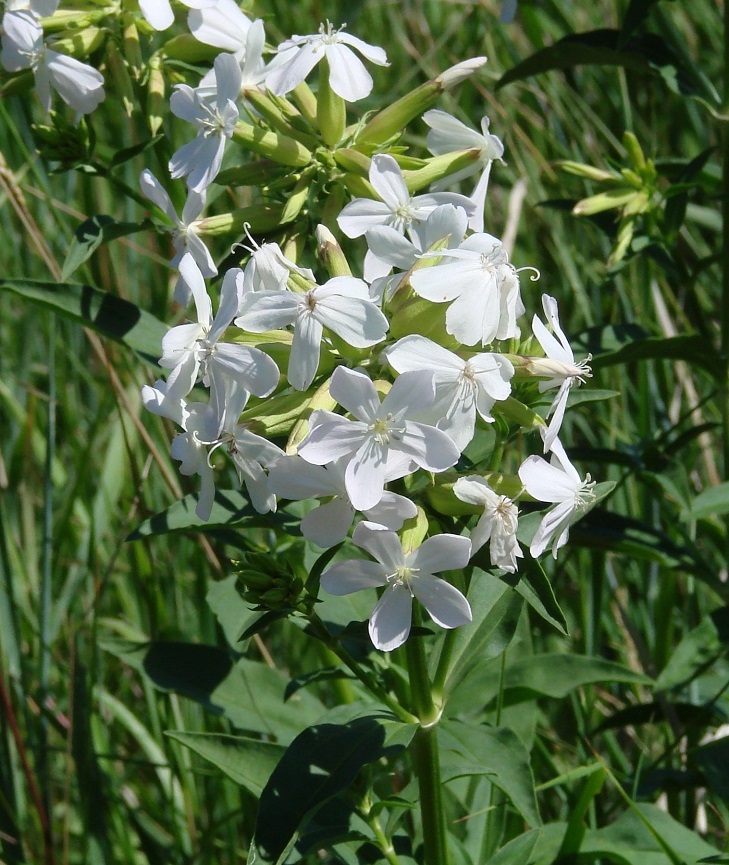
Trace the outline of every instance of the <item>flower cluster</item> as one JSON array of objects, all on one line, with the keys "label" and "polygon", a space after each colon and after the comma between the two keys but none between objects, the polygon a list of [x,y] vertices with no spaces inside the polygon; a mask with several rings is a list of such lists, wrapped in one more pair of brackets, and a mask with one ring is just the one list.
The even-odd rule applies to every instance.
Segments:
[{"label": "flower cluster", "polygon": [[[414,597],[440,627],[455,628],[471,620],[470,606],[462,592],[435,573],[461,570],[487,544],[491,567],[514,573],[523,555],[518,539],[517,495],[551,504],[529,545],[532,556],[563,547],[572,524],[594,500],[590,478],[582,479],[569,460],[559,437],[570,389],[591,375],[585,361],[577,362],[559,321],[556,299],[542,295],[546,324],[534,315],[531,330],[544,356],[532,356],[522,332],[524,313],[520,274],[500,239],[485,230],[487,194],[492,167],[505,153],[485,116],[478,132],[435,106],[439,94],[465,80],[486,61],[477,57],[454,67],[378,113],[347,128],[347,105],[369,97],[374,81],[362,60],[386,68],[386,52],[326,22],[315,35],[290,37],[266,58],[264,24],[247,18],[232,0],[186,0],[191,34],[221,51],[196,86],[178,83],[170,99],[170,112],[193,127],[194,135],[168,160],[171,179],[184,178],[189,192],[180,217],[162,183],[146,168],[139,185],[175,238],[171,266],[179,272],[175,297],[183,306],[193,301],[194,313],[166,333],[159,362],[168,377],[142,389],[145,408],[174,422],[180,429],[170,448],[184,475],[199,475],[198,517],[209,520],[215,497],[214,453],[227,452],[254,508],[262,514],[277,510],[279,500],[324,500],[300,521],[303,536],[325,549],[343,541],[361,513],[351,539],[377,561],[350,559],[333,564],[322,576],[322,589],[336,595],[373,587],[385,588],[369,622],[374,645],[388,652],[407,640]],[[102,79],[96,71],[45,47],[39,16],[53,14],[56,2],[29,0],[26,8],[5,12],[2,61],[8,71],[31,67],[45,108],[49,107],[49,81],[76,111],[91,112],[103,96]],[[254,211],[204,217],[209,186],[228,181],[284,191],[274,224],[283,242],[265,241]],[[437,486],[446,491],[457,508],[480,517],[470,533],[433,535],[414,549],[403,549],[397,534]],[[503,445],[526,429],[539,429],[547,457],[529,455],[519,466],[510,452],[496,465],[470,467],[463,455],[476,435],[499,416]],[[244,255],[222,274],[216,311],[207,281],[219,273],[204,237],[229,231],[239,239],[245,229]],[[408,123],[421,117],[427,127],[428,159],[406,157],[390,144]],[[172,23],[170,4],[140,0],[140,11],[157,31]],[[315,229],[310,216],[318,196],[327,197],[328,218]],[[543,418],[531,408],[551,388],[558,392]],[[265,158],[248,172],[240,148]],[[305,81],[319,65],[316,97]],[[451,188],[475,178],[469,195]]]}]

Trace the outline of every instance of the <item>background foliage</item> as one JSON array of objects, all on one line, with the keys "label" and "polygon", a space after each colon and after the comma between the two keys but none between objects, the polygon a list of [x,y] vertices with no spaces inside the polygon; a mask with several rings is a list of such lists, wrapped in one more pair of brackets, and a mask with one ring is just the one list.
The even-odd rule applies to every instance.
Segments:
[{"label": "background foliage", "polygon": [[[521,1],[513,23],[500,22],[500,4],[435,2],[283,3],[256,4],[273,36],[307,32],[325,16],[387,50],[392,66],[373,74],[396,97],[455,62],[482,53],[490,58],[484,73],[444,98],[440,106],[475,126],[485,112],[506,147],[506,166],[495,166],[486,222],[513,247],[512,261],[538,265],[542,280],[523,285],[527,307],[535,310],[543,290],[560,297],[563,328],[595,357],[592,387],[572,395],[584,402],[568,415],[563,436],[583,472],[618,483],[614,495],[573,530],[571,548],[549,572],[569,636],[536,615],[519,617],[501,686],[492,665],[465,674],[455,703],[464,715],[506,719],[531,747],[542,821],[567,821],[569,832],[542,862],[580,851],[585,860],[671,862],[699,860],[727,844],[729,740],[722,728],[727,712],[726,516],[729,493],[722,481],[726,368],[722,356],[721,159],[722,21],[711,0],[571,3]],[[232,532],[157,534],[149,526],[126,541],[135,528],[189,491],[168,454],[169,431],[160,419],[140,413],[139,389],[156,376],[153,363],[26,298],[14,278],[60,279],[76,226],[93,213],[138,224],[148,210],[82,171],[51,174],[36,153],[37,105],[5,95],[0,104],[0,274],[0,633],[3,711],[0,722],[0,849],[7,862],[234,863],[244,858],[255,823],[255,802],[281,750],[306,720],[313,723],[346,680],[321,681],[298,691],[281,709],[277,695],[287,681],[332,663],[325,649],[317,650],[293,625],[279,621],[262,636],[236,642],[250,613],[232,590],[229,561],[236,556]],[[105,243],[73,274],[166,320],[171,287],[166,239],[144,232]],[[470,851],[470,825],[492,821],[492,848],[476,853],[484,863],[530,814],[502,808],[497,787],[465,777],[448,787],[464,850]],[[92,120],[100,163],[150,137],[140,120],[121,111],[123,76],[107,75],[108,97]],[[164,176],[171,147],[165,139],[113,169],[118,182],[134,189],[143,164]],[[253,761],[226,758],[226,736],[238,729],[274,737],[279,746],[251,738]],[[602,211],[594,200],[574,216],[574,203],[625,185],[643,199]],[[509,852],[493,863],[527,861],[535,841],[529,833]],[[564,161],[595,166],[616,176],[612,184],[568,169]],[[611,660],[633,672],[610,684],[610,671],[580,656]],[[462,813],[468,785],[479,783],[480,813]],[[273,539],[263,520],[248,536],[263,549]],[[634,839],[635,857],[610,852],[621,839]],[[294,542],[277,553],[296,563],[304,547]],[[621,259],[613,253],[628,224],[633,230]],[[656,174],[641,159],[624,132],[631,131]],[[257,663],[254,695],[244,670]],[[233,203],[222,196],[213,209],[228,211]],[[204,758],[227,765],[228,779]],[[155,657],[138,646],[152,640]]]}]

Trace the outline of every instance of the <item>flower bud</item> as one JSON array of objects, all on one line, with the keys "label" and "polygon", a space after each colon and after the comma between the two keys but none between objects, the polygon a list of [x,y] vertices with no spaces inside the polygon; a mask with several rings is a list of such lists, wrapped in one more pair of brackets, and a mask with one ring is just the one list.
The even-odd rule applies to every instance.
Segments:
[{"label": "flower bud", "polygon": [[352,273],[346,258],[337,240],[330,230],[326,226],[319,224],[316,229],[317,248],[318,256],[326,268],[331,277],[344,276],[351,276]]},{"label": "flower bud", "polygon": [[429,526],[427,517],[424,510],[418,506],[416,516],[405,521],[399,534],[403,550],[406,555],[421,546],[427,534]]},{"label": "flower bud", "polygon": [[291,570],[270,554],[247,552],[238,564],[238,588],[245,600],[259,610],[292,610],[298,607],[304,587],[303,580],[293,574]]},{"label": "flower bud", "polygon": [[162,70],[162,61],[159,54],[153,54],[149,61],[149,70],[146,97],[146,114],[151,134],[156,135],[162,126],[167,108],[165,79]]},{"label": "flower bud", "polygon": [[412,194],[429,186],[433,183],[472,165],[479,161],[481,152],[477,147],[472,149],[456,151],[438,156],[429,159],[424,167],[414,170],[403,170],[402,174],[408,190]]},{"label": "flower bud", "polygon": [[325,57],[321,62],[321,70],[319,80],[319,87],[317,95],[317,117],[318,125],[325,143],[332,149],[341,139],[346,125],[346,107],[344,99],[332,90],[329,79],[330,73],[328,61]]},{"label": "flower bud", "polygon": [[602,212],[611,209],[621,208],[633,199],[638,193],[633,189],[628,189],[622,187],[591,196],[580,201],[573,207],[572,214],[579,216],[587,216]]},{"label": "flower bud", "polygon": [[245,88],[244,94],[245,98],[272,127],[285,135],[295,139],[311,150],[315,150],[319,143],[314,136],[298,128],[286,117],[273,97],[255,87]]},{"label": "flower bud", "polygon": [[283,222],[281,205],[258,204],[239,209],[229,213],[215,215],[198,220],[196,224],[196,234],[213,236],[232,233],[242,234],[245,230],[247,224],[252,232],[259,233],[264,233],[279,227]]},{"label": "flower bud", "polygon": [[50,47],[59,53],[79,58],[85,58],[103,44],[107,35],[106,30],[95,27],[87,27],[54,42]]},{"label": "flower bud", "polygon": [[240,120],[236,125],[232,137],[238,144],[247,149],[252,150],[281,164],[293,167],[301,167],[309,164],[312,160],[312,153],[304,145],[292,138],[270,131],[264,131],[257,127]]},{"label": "flower bud", "polygon": [[327,379],[315,392],[308,401],[305,411],[301,413],[299,418],[292,430],[287,443],[285,450],[287,454],[296,454],[298,445],[308,433],[309,426],[308,419],[312,412],[319,409],[333,411],[337,404],[329,392],[330,379]]},{"label": "flower bud", "polygon": [[453,66],[432,80],[413,90],[375,115],[363,128],[357,137],[357,141],[379,144],[402,132],[409,123],[434,105],[441,93],[452,88],[468,78],[487,61],[485,57],[478,57]]},{"label": "flower bud", "polygon": [[356,149],[348,148],[340,148],[334,152],[334,158],[337,164],[346,171],[364,178],[368,178],[371,165],[371,158]]},{"label": "flower bud", "polygon": [[616,180],[616,175],[608,171],[585,164],[571,161],[556,161],[555,166],[570,174],[590,180],[601,182],[612,181]]}]

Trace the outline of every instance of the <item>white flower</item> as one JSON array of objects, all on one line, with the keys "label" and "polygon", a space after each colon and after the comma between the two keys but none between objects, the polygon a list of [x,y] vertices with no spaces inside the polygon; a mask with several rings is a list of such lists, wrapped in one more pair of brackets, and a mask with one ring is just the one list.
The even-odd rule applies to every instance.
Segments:
[{"label": "white flower", "polygon": [[389,300],[400,285],[406,274],[422,254],[432,248],[435,244],[445,240],[451,245],[459,245],[464,238],[467,228],[467,216],[464,209],[450,204],[436,206],[423,223],[414,224],[408,238],[389,225],[378,225],[368,230],[365,235],[369,250],[377,261],[399,269],[403,272],[375,279],[370,286],[371,293],[380,303],[383,298]]},{"label": "white flower", "polygon": [[170,451],[172,458],[181,461],[180,473],[186,476],[199,475],[201,480],[201,487],[195,514],[201,519],[207,521],[210,517],[215,495],[214,472],[210,462],[206,443],[215,436],[217,427],[217,417],[211,405],[198,402],[186,403],[182,426],[185,432],[176,435],[171,444]]},{"label": "white flower", "polygon": [[92,112],[105,97],[103,76],[90,66],[70,57],[60,54],[44,45],[42,28],[38,17],[32,10],[23,10],[14,12],[6,12],[2,21],[2,65],[9,73],[30,68],[33,72],[40,101],[45,111],[49,112],[51,108],[51,86],[55,89],[61,97],[74,111],[84,114]]},{"label": "white flower", "polygon": [[205,207],[206,195],[205,191],[199,193],[190,189],[180,218],[178,216],[167,192],[149,170],[145,168],[140,177],[140,183],[142,194],[160,208],[175,227],[173,231],[175,255],[170,262],[170,267],[177,267],[185,253],[189,251],[203,276],[207,278],[217,275],[217,269],[206,246],[196,233],[198,218]]},{"label": "white flower", "polygon": [[[415,196],[411,196],[404,181],[401,169],[394,158],[387,154],[379,154],[372,157],[369,173],[370,182],[382,201],[363,198],[355,199],[344,207],[337,219],[340,228],[348,237],[355,238],[380,225],[390,226],[401,234],[407,233],[412,241],[416,242],[416,226],[425,222],[428,216],[440,205],[450,204],[463,208],[469,217],[474,211],[474,204],[467,197],[454,193],[433,193]],[[365,259],[364,275],[367,282],[389,273],[390,264],[378,258],[370,248]]]},{"label": "white flower", "polygon": [[[303,536],[325,549],[335,545],[345,539],[356,513],[347,494],[345,481],[346,457],[336,461],[325,467],[308,463],[299,456],[284,456],[273,465],[269,474],[269,489],[278,496],[289,499],[300,500],[312,498],[332,497],[331,500],[308,512],[302,519],[301,529]],[[377,505],[365,511],[367,519],[383,525],[395,531],[399,530],[405,520],[416,516],[417,509],[413,502],[403,496],[386,491]]]},{"label": "white flower", "polygon": [[221,167],[225,143],[232,135],[239,118],[239,112],[235,102],[240,90],[242,73],[236,58],[230,54],[219,54],[214,63],[215,77],[215,89],[205,86],[194,89],[184,84],[177,85],[170,101],[171,109],[175,115],[197,127],[197,137],[176,151],[168,164],[173,179],[187,176],[187,186],[197,192],[204,190],[216,177]]},{"label": "white flower", "polygon": [[466,360],[425,337],[415,334],[404,337],[385,351],[385,357],[392,367],[400,373],[424,369],[433,372],[435,384],[435,400],[432,410],[434,414],[442,418],[437,425],[449,434],[461,451],[466,447],[473,437],[477,413],[487,422],[494,422],[490,412],[495,402],[506,399],[511,392],[510,380],[514,373],[513,365],[502,355],[491,353],[476,354]]},{"label": "white flower", "polygon": [[357,510],[368,510],[382,500],[386,478],[395,479],[413,471],[413,464],[433,472],[443,471],[456,463],[460,452],[448,435],[432,426],[408,419],[416,412],[432,404],[435,393],[432,373],[424,371],[405,373],[399,376],[381,404],[375,387],[366,374],[340,366],[334,371],[329,388],[331,396],[358,420],[353,421],[327,411],[316,411],[310,419],[310,430],[297,451],[306,461],[319,465],[325,465],[345,456],[351,456],[345,474],[346,489],[352,504]]},{"label": "white flower", "polygon": [[188,25],[191,32],[199,41],[237,55],[242,55],[245,50],[247,36],[252,22],[241,10],[235,0],[218,0],[213,6],[201,7],[191,10],[188,14]]},{"label": "white flower", "polygon": [[469,227],[475,232],[484,232],[484,208],[492,162],[503,157],[504,148],[500,139],[489,133],[489,119],[485,115],[481,121],[481,133],[476,132],[454,117],[446,112],[434,109],[424,113],[423,120],[431,127],[426,143],[429,150],[436,156],[460,150],[479,150],[479,157],[477,162],[442,179],[432,186],[435,191],[441,190],[454,183],[481,171],[480,177],[470,197],[477,207],[469,221]]},{"label": "white flower", "polygon": [[332,90],[348,103],[365,98],[372,91],[373,81],[362,62],[350,48],[355,49],[369,61],[381,66],[389,65],[385,51],[345,32],[341,28],[335,31],[328,21],[320,26],[318,34],[303,36],[295,35],[277,47],[279,52],[286,52],[287,61],[271,71],[266,78],[266,84],[274,94],[284,95],[303,82],[318,62],[326,57],[329,68],[329,83]]},{"label": "white flower", "polygon": [[363,281],[353,277],[342,276],[331,279],[322,286],[315,285],[304,294],[288,291],[253,291],[244,296],[240,308],[240,313],[235,322],[237,326],[256,334],[293,324],[294,334],[287,374],[290,384],[298,390],[306,390],[314,379],[318,367],[324,326],[354,347],[363,349],[383,340],[389,325],[386,317],[370,300],[368,287]]},{"label": "white flower", "polygon": [[356,528],[353,537],[354,542],[378,561],[346,560],[335,564],[323,573],[321,579],[322,588],[330,594],[343,595],[364,589],[382,586],[386,587],[369,620],[369,633],[375,647],[383,651],[391,651],[404,644],[410,632],[413,596],[423,605],[434,622],[441,627],[450,629],[466,624],[472,620],[470,605],[461,592],[443,579],[433,576],[437,571],[463,569],[471,557],[471,543],[466,537],[450,534],[441,534],[428,539],[417,549],[406,554],[396,533],[376,524],[362,521]]},{"label": "white flower", "polygon": [[557,503],[544,516],[531,543],[530,550],[532,556],[537,558],[551,544],[552,555],[556,559],[558,550],[568,541],[570,527],[594,500],[593,483],[588,473],[583,481],[567,456],[558,438],[553,441],[550,464],[538,456],[529,456],[517,471],[527,492],[538,501]]},{"label": "white flower", "polygon": [[264,243],[259,246],[253,238],[247,233],[248,240],[252,246],[242,244],[244,248],[250,252],[251,256],[244,270],[244,297],[251,291],[258,291],[262,290],[276,292],[286,289],[290,274],[295,273],[309,282],[314,283],[315,279],[313,272],[309,269],[300,267],[285,257],[278,244],[274,242]]},{"label": "white flower", "polygon": [[190,253],[185,253],[179,265],[180,275],[186,282],[194,298],[198,321],[173,327],[164,335],[162,343],[163,354],[159,362],[161,366],[172,370],[168,380],[168,393],[176,399],[189,393],[201,374],[205,385],[213,389],[213,397],[222,405],[226,377],[236,379],[243,388],[259,397],[268,396],[278,384],[279,371],[274,361],[262,351],[254,347],[220,341],[238,309],[242,277],[240,269],[228,270],[222,282],[219,310],[213,319],[211,301],[206,291],[203,278]]},{"label": "white flower", "polygon": [[[163,31],[170,27],[174,22],[174,14],[171,5],[170,0],[139,0],[139,7],[144,17],[156,31]],[[219,0],[181,0],[185,5],[191,8],[198,9],[214,5]]]},{"label": "white flower", "polygon": [[484,508],[484,512],[471,534],[471,541],[474,554],[490,540],[490,559],[492,565],[512,573],[517,570],[516,558],[524,557],[516,538],[518,510],[512,500],[493,491],[484,478],[474,475],[457,479],[453,489],[455,496],[464,502]]},{"label": "white flower", "polygon": [[547,417],[552,416],[544,440],[544,452],[550,451],[561,428],[570,390],[574,386],[578,386],[592,375],[589,366],[590,356],[576,364],[570,344],[560,326],[557,301],[548,295],[543,293],[542,302],[546,318],[554,333],[550,333],[540,319],[535,315],[532,322],[532,330],[547,358],[530,358],[530,368],[535,375],[548,376],[548,380],[539,382],[539,391],[543,392],[554,387],[560,387],[547,413]]},{"label": "white flower", "polygon": [[[508,328],[502,320],[509,307],[506,297],[519,288],[516,274],[500,241],[490,234],[478,233],[470,236],[456,249],[447,249],[424,254],[428,257],[442,257],[442,261],[434,266],[415,270],[410,277],[410,284],[417,294],[434,302],[452,302],[446,313],[446,329],[464,345],[488,344],[497,338],[502,339],[518,336],[519,331],[510,316],[506,316]],[[511,301],[515,312],[523,308],[520,299]]]}]

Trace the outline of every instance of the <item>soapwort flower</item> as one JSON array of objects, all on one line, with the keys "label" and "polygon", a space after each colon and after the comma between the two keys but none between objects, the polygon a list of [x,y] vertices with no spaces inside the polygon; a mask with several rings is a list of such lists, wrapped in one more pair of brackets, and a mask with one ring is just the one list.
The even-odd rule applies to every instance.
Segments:
[{"label": "soapwort flower", "polygon": [[360,59],[351,49],[353,48],[368,60],[380,66],[389,65],[385,51],[345,32],[343,27],[335,30],[328,21],[321,25],[317,34],[303,36],[295,35],[278,46],[278,51],[286,53],[287,60],[267,75],[266,84],[274,94],[284,95],[303,82],[319,61],[326,58],[329,68],[329,83],[332,91],[348,102],[355,102],[368,96],[373,86],[372,78]]},{"label": "soapwort flower", "polygon": [[417,294],[431,301],[450,303],[446,316],[446,329],[464,345],[489,344],[495,339],[506,339],[520,335],[516,319],[524,310],[520,297],[517,273],[509,261],[501,241],[488,233],[475,233],[457,247],[424,254],[425,257],[438,257],[444,259],[434,266],[415,270],[410,277],[410,284]]},{"label": "soapwort flower", "polygon": [[240,91],[242,76],[241,67],[232,54],[220,54],[214,61],[215,87],[203,86],[194,89],[185,84],[177,84],[170,101],[172,113],[195,126],[198,131],[195,139],[179,148],[170,159],[169,168],[172,178],[187,177],[187,186],[199,193],[214,180],[220,170],[226,141],[231,138],[239,117],[239,111],[235,103]]},{"label": "soapwort flower", "polygon": [[61,97],[73,110],[82,114],[91,113],[105,97],[103,76],[96,70],[74,58],[63,55],[45,46],[40,20],[32,9],[5,12],[2,20],[1,59],[3,67],[10,72],[30,68],[33,73],[40,101],[47,114],[50,110],[52,97],[51,88],[55,89]]},{"label": "soapwort flower", "polygon": [[445,471],[457,462],[460,452],[448,434],[432,426],[409,419],[416,413],[433,404],[435,393],[432,373],[425,371],[403,373],[398,377],[381,404],[374,385],[365,373],[340,366],[334,371],[329,388],[331,397],[355,417],[354,421],[324,410],[315,411],[310,419],[310,430],[298,449],[299,455],[309,462],[319,465],[326,465],[342,457],[350,456],[345,473],[345,485],[351,503],[358,510],[369,510],[382,500],[386,478],[395,479],[410,473],[417,466],[433,472]]},{"label": "soapwort flower", "polygon": [[533,318],[532,329],[535,336],[545,353],[546,358],[529,358],[529,367],[533,374],[547,377],[547,380],[539,382],[539,391],[542,392],[555,387],[559,388],[546,415],[551,418],[544,440],[544,453],[552,449],[561,427],[568,400],[570,389],[582,383],[592,375],[589,365],[591,354],[576,364],[571,346],[560,326],[557,301],[548,295],[543,293],[542,300],[545,316],[552,329],[552,334],[537,316]]},{"label": "soapwort flower", "polygon": [[513,574],[518,568],[516,558],[524,557],[516,538],[518,519],[518,509],[512,500],[495,492],[484,479],[476,474],[457,479],[453,489],[454,494],[462,501],[483,508],[483,513],[470,536],[474,555],[485,544],[490,542],[489,548],[491,564]]},{"label": "soapwort flower", "polygon": [[330,279],[322,286],[314,285],[304,294],[291,291],[252,291],[243,297],[235,325],[256,334],[291,325],[295,326],[287,376],[290,384],[298,390],[306,390],[314,379],[319,363],[321,344],[325,326],[354,348],[365,348],[380,342],[384,337],[389,325],[385,315],[371,302],[367,284],[354,277],[343,276]]},{"label": "soapwort flower", "polygon": [[447,432],[462,451],[474,436],[477,412],[486,422],[494,422],[490,412],[495,402],[506,399],[511,392],[510,380],[514,373],[513,365],[503,356],[493,353],[476,354],[466,360],[425,337],[414,334],[401,339],[384,352],[386,359],[395,370],[401,373],[425,369],[432,371],[435,383],[435,398],[432,410],[434,416],[441,418],[437,426]]},{"label": "soapwort flower", "polygon": [[[297,456],[284,456],[273,465],[269,473],[269,489],[278,496],[294,500],[331,497],[329,501],[308,512],[300,522],[303,536],[325,549],[335,545],[345,538],[356,514],[346,490],[345,473],[348,458],[344,457],[325,466],[314,465]],[[401,528],[404,521],[416,516],[417,509],[413,502],[401,495],[385,491],[379,503],[364,512],[366,519],[396,531]]]},{"label": "soapwort flower", "polygon": [[149,169],[145,169],[140,176],[140,185],[142,193],[165,214],[174,227],[173,232],[173,243],[176,255],[170,260],[170,266],[177,268],[186,251],[191,254],[203,277],[208,278],[217,275],[217,269],[207,248],[196,232],[198,218],[204,209],[206,200],[206,191],[198,192],[190,189],[181,215],[179,218],[166,190],[162,186]]},{"label": "soapwort flower", "polygon": [[519,469],[518,474],[527,492],[538,501],[555,503],[555,507],[546,512],[533,538],[530,548],[531,555],[536,558],[551,544],[552,556],[556,559],[558,550],[568,541],[570,527],[596,498],[593,489],[595,485],[588,473],[583,480],[568,458],[560,441],[557,437],[552,444],[550,463],[536,455],[528,457]]},{"label": "soapwort flower", "polygon": [[481,171],[477,184],[469,197],[475,203],[475,210],[469,220],[469,227],[475,232],[484,232],[484,212],[485,202],[492,163],[503,156],[504,148],[500,139],[489,133],[489,118],[484,116],[481,121],[481,133],[477,132],[446,112],[433,109],[423,114],[423,120],[431,129],[427,136],[426,145],[433,155],[441,155],[460,150],[478,150],[479,154],[477,162],[438,181],[430,187],[435,191],[442,190],[456,182],[471,176]]},{"label": "soapwort flower", "polygon": [[[465,196],[455,193],[433,193],[411,196],[408,190],[400,168],[395,159],[387,154],[379,154],[372,157],[369,173],[370,183],[380,197],[380,201],[364,198],[356,198],[345,206],[336,219],[340,228],[349,238],[359,237],[377,226],[389,226],[400,234],[408,234],[412,242],[416,242],[415,226],[424,222],[439,205],[450,204],[463,208],[469,217],[474,211],[474,204]],[[387,274],[391,266],[387,260],[380,260],[370,247],[365,259],[364,276],[368,282]]]},{"label": "soapwort flower", "polygon": [[386,587],[369,620],[369,634],[376,649],[389,652],[402,645],[408,638],[411,626],[413,597],[420,601],[434,622],[447,630],[466,624],[472,620],[470,605],[462,593],[444,579],[435,576],[436,572],[465,568],[471,556],[471,543],[466,537],[450,534],[440,534],[425,540],[423,544],[412,552],[405,552],[397,535],[383,526],[364,521],[357,526],[353,535],[353,541],[372,556],[377,562],[351,559],[339,562],[326,570],[321,577],[322,588],[330,594],[343,595],[369,588]]}]

